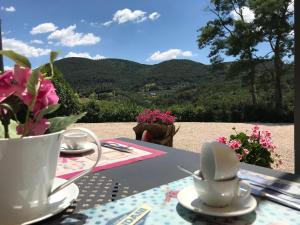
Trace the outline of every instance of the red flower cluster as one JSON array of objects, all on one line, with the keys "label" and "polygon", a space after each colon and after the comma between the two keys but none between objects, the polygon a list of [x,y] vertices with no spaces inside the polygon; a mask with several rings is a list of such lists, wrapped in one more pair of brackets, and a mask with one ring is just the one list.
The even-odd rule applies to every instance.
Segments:
[{"label": "red flower cluster", "polygon": [[175,120],[177,117],[173,115],[172,115],[170,111],[164,112],[162,112],[158,109],[150,110],[152,109],[145,109],[144,111],[139,114],[136,118],[137,122],[140,123],[146,123],[150,124],[157,123],[165,124],[170,125],[168,124],[173,124]]}]

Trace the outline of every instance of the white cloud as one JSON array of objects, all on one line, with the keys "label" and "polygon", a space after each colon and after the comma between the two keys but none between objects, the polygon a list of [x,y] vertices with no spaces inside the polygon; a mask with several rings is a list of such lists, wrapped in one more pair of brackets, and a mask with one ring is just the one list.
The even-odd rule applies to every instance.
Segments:
[{"label": "white cloud", "polygon": [[291,0],[289,5],[288,6],[287,10],[290,12],[294,12],[294,2],[295,1]]},{"label": "white cloud", "polygon": [[36,40],[31,40],[30,43],[37,44],[41,44],[45,43],[41,40],[40,40],[34,39]]},{"label": "white cloud", "polygon": [[182,51],[182,56],[187,57],[192,57],[193,55],[191,51],[184,51],[183,53]]},{"label": "white cloud", "polygon": [[[244,6],[241,8],[243,17],[245,21],[245,22],[249,23],[253,21],[255,17],[255,15],[253,11],[248,7],[246,6]],[[232,18],[235,20],[241,20],[241,16],[234,10],[232,10],[230,14],[231,14]]]},{"label": "white cloud", "polygon": [[4,70],[6,71],[7,70],[12,70],[14,68],[10,66],[4,66]]},{"label": "white cloud", "polygon": [[157,12],[155,12],[151,13],[147,18],[147,12],[145,12],[141,10],[132,10],[127,8],[123,8],[125,9],[118,10],[115,12],[112,19],[106,22],[102,23],[102,25],[107,26],[107,27],[111,25],[115,22],[115,23],[122,24],[127,22],[140,23],[146,21],[148,18],[153,21],[159,18],[160,16],[161,15]]},{"label": "white cloud", "polygon": [[91,22],[88,24],[92,27],[97,27],[95,28],[100,27],[101,27],[102,24],[101,24],[97,22]]},{"label": "white cloud", "polygon": [[85,22],[85,19],[81,19],[80,22],[83,23]]},{"label": "white cloud", "polygon": [[107,27],[111,25],[113,22],[114,21],[109,21],[102,23],[102,25],[107,26]]},{"label": "white cloud", "polygon": [[173,59],[175,59],[179,57],[189,57],[193,56],[192,52],[190,51],[183,51],[180,49],[170,49],[168,50],[163,52],[157,51],[152,54],[148,60],[155,61],[163,61]]},{"label": "white cloud", "polygon": [[41,23],[43,24],[39,24],[38,26],[31,28],[33,29],[29,32],[33,35],[43,33],[47,33],[55,31],[58,28],[52,23]]},{"label": "white cloud", "polygon": [[89,53],[85,52],[81,53],[69,52],[65,57],[65,58],[70,57],[78,57],[92,59],[96,60],[99,59],[103,59],[107,57],[97,54],[95,56],[91,56]]},{"label": "white cloud", "polygon": [[151,19],[153,21],[159,18],[160,16],[160,14],[158,12],[154,12],[149,15],[149,19]]},{"label": "white cloud", "polygon": [[15,12],[16,10],[14,6],[7,7],[3,7],[2,5],[1,10],[8,12]]},{"label": "white cloud", "polygon": [[2,36],[9,34],[13,31],[9,30],[7,31],[3,31],[1,32]]},{"label": "white cloud", "polygon": [[87,33],[87,34],[75,32],[76,26],[77,25],[73,25],[66,28],[60,29],[62,30],[57,30],[52,33],[48,36],[48,40],[57,41],[59,45],[60,44],[64,46],[71,47],[82,45],[92,45],[97,43],[100,42],[101,38],[97,36],[96,36],[92,33]]},{"label": "white cloud", "polygon": [[12,50],[22,55],[24,55],[28,57],[38,57],[40,56],[49,54],[51,50],[50,49],[36,48],[27,44],[28,43],[23,42],[23,41],[12,38],[12,39],[3,38],[3,49],[10,50]]},{"label": "white cloud", "polygon": [[132,11],[130,9],[126,8],[121,10],[116,11],[114,15],[112,20],[115,22],[117,22],[119,24],[125,23],[130,21],[131,22],[139,23],[144,21],[147,19],[146,14],[146,12],[140,10],[136,10]]}]

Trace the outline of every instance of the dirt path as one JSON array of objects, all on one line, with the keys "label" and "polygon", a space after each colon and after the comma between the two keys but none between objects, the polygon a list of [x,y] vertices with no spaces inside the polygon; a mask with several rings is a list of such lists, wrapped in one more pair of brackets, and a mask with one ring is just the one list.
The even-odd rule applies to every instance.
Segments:
[{"label": "dirt path", "polygon": [[[180,126],[180,129],[174,138],[174,147],[195,152],[200,152],[201,146],[206,140],[215,140],[216,137],[221,136],[227,137],[233,132],[232,127],[235,127],[239,131],[244,131],[248,130],[250,131],[254,124],[246,123],[215,123],[193,122],[185,122],[181,123],[176,123],[176,126]],[[273,136],[273,141],[277,148],[277,152],[281,155],[283,163],[279,168],[279,170],[290,172],[294,171],[294,124],[258,124],[261,128],[270,130]],[[127,123],[79,123],[72,126],[85,127],[95,132],[100,139],[106,138],[119,137],[136,138],[132,128],[137,124],[133,122]]]}]

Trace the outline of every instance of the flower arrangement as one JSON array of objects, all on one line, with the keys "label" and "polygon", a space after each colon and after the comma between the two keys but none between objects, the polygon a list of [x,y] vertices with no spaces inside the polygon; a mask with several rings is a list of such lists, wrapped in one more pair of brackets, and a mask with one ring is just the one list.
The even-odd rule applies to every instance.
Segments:
[{"label": "flower arrangement", "polygon": [[[67,126],[81,118],[85,114],[67,116],[65,117],[57,117],[49,119],[46,116],[59,108],[59,99],[54,86],[51,80],[55,75],[53,71],[53,63],[58,54],[57,52],[50,52],[50,63],[44,65],[32,70],[31,65],[28,59],[10,50],[0,51],[1,54],[16,62],[14,69],[5,71],[3,74],[0,74],[0,119],[3,126],[0,126],[0,138],[9,138],[31,136],[39,135],[56,132],[65,129]],[[50,66],[51,70],[51,74],[42,73],[46,66]]]},{"label": "flower arrangement", "polygon": [[145,109],[144,111],[139,114],[136,118],[137,122],[140,123],[146,123],[151,124],[155,123],[164,124],[168,125],[173,124],[177,117],[173,115],[172,114],[170,111],[162,112],[158,109],[150,110],[152,109]]},{"label": "flower arrangement", "polygon": [[169,111],[163,112],[158,109],[146,109],[139,114],[136,118],[138,124],[132,129],[135,131],[137,140],[147,141],[153,143],[160,144],[172,147],[173,145],[173,136],[178,132],[179,128],[175,129],[174,121],[178,118]]},{"label": "flower arrangement", "polygon": [[237,158],[242,162],[261,166],[271,168],[274,163],[276,167],[282,164],[280,157],[280,155],[275,152],[276,146],[273,144],[271,132],[267,130],[262,130],[259,126],[255,125],[252,129],[251,135],[249,135],[243,132],[237,132],[235,128],[231,128],[235,131],[235,134],[230,135],[229,141],[226,137],[220,137],[216,139],[219,142],[223,143],[227,145],[236,152]]}]

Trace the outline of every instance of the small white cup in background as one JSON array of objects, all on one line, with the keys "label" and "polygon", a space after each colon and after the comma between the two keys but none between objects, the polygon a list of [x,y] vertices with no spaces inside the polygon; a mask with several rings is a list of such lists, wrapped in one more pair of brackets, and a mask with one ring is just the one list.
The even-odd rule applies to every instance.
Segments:
[{"label": "small white cup in background", "polygon": [[205,180],[224,180],[236,177],[238,171],[240,167],[240,163],[236,156],[235,151],[226,145],[215,141],[207,142],[202,145],[200,156],[200,169]]},{"label": "small white cup in background", "polygon": [[80,149],[84,149],[86,145],[88,140],[88,136],[86,133],[80,132],[72,132],[68,133],[68,132],[63,134],[63,142],[68,148],[69,149],[77,150]]},{"label": "small white cup in background", "polygon": [[[251,187],[246,181],[242,181],[237,177],[232,178],[234,179],[220,181],[206,180],[193,176],[194,184],[200,200],[207,205],[213,207],[225,207],[229,205],[236,199],[242,200],[248,198],[251,192]],[[194,173],[199,175],[199,170]]]}]

